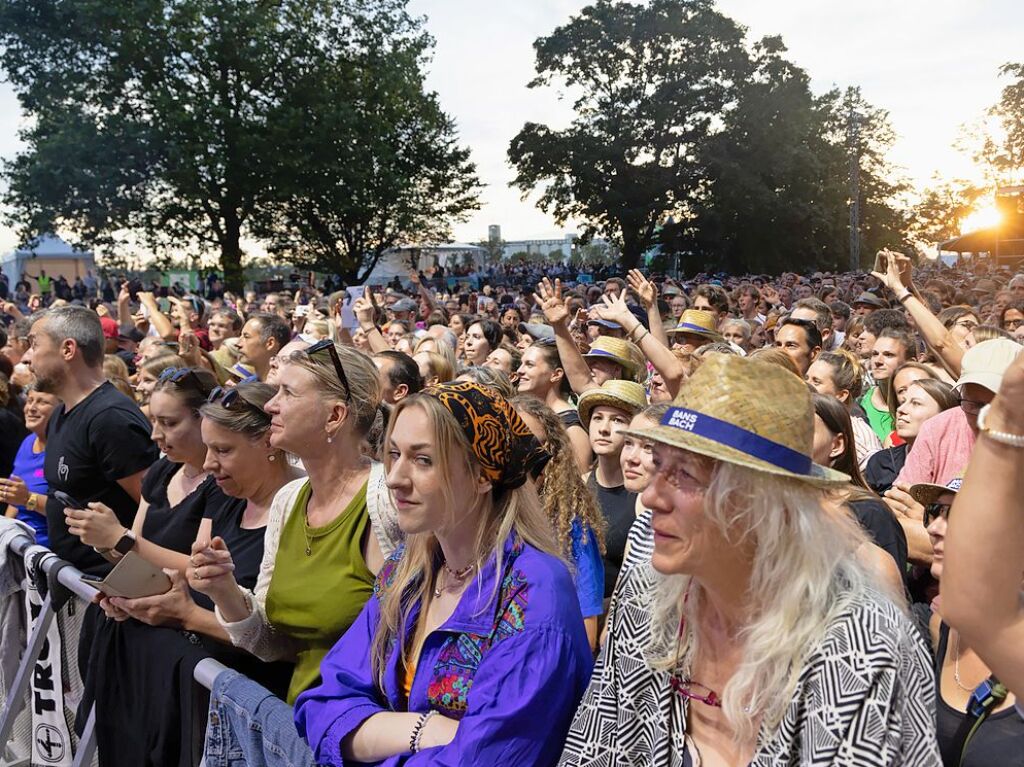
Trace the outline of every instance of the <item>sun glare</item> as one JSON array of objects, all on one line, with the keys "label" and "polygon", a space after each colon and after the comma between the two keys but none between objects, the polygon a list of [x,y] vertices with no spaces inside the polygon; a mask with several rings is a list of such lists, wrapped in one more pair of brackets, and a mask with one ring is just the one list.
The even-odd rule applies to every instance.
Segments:
[{"label": "sun glare", "polygon": [[965,217],[961,222],[960,228],[962,234],[983,229],[991,228],[999,225],[1002,220],[1002,216],[993,203],[974,211]]}]

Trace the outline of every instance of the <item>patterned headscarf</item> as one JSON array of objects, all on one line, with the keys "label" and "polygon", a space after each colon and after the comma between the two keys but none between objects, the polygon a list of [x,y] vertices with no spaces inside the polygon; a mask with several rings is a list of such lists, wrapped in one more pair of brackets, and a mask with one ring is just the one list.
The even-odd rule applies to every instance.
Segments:
[{"label": "patterned headscarf", "polygon": [[429,387],[422,392],[437,399],[456,419],[468,439],[474,456],[481,466],[484,474],[498,490],[515,489],[522,485],[531,471],[547,462],[550,457],[512,406],[497,392],[473,382],[451,382]]}]

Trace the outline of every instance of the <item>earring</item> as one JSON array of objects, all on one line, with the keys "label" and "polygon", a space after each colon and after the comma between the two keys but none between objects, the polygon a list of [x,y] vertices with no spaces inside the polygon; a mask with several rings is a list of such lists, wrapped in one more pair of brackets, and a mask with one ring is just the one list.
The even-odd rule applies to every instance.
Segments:
[{"label": "earring", "polygon": [[327,443],[330,444],[333,442],[332,436],[328,435],[327,439]]},{"label": "earring", "polygon": [[272,454],[267,456],[267,461],[272,462],[276,461],[276,456]]}]

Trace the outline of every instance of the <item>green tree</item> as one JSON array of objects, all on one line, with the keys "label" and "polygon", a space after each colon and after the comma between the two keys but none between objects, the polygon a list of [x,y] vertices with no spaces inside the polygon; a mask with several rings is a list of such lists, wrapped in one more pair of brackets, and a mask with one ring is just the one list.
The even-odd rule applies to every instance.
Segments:
[{"label": "green tree", "polygon": [[539,206],[563,225],[570,217],[582,222],[583,237],[600,236],[621,247],[623,268],[632,268],[655,243],[657,228],[669,215],[684,209],[705,179],[698,150],[711,132],[716,118],[733,95],[729,85],[742,73],[745,60],[742,29],[716,10],[711,0],[653,0],[645,4],[599,0],[549,35],[535,42],[537,76],[529,87],[557,86],[575,94],[576,117],[568,128],[561,130],[529,122],[511,141],[509,157],[517,172],[513,184],[526,195],[540,187]]},{"label": "green tree", "polygon": [[784,58],[785,47],[778,37],[769,37],[754,44],[746,73],[735,85],[736,100],[722,115],[722,127],[702,147],[709,179],[693,201],[691,218],[663,229],[664,252],[686,252],[688,261],[704,266],[713,265],[731,272],[750,271],[760,272],[809,268],[828,260],[826,255],[842,247],[845,234],[843,179],[832,178],[831,170],[843,152],[829,141],[830,100],[813,97],[807,73]]},{"label": "green tree", "polygon": [[[441,199],[473,171],[454,141],[454,130],[431,94],[412,93],[429,42],[406,12],[404,0],[368,0],[344,3],[339,0],[221,0],[0,0],[0,60],[32,121],[22,135],[28,148],[4,167],[14,221],[27,237],[46,228],[67,228],[88,246],[116,241],[125,233],[154,252],[217,251],[229,286],[240,287],[244,236],[261,236],[274,251],[352,273],[388,239],[416,229],[419,222],[411,213],[431,194]],[[332,220],[317,212],[334,209],[342,186],[347,207]],[[442,223],[460,210],[457,204],[432,208]],[[396,120],[396,110],[416,113],[406,121]],[[471,192],[460,201],[472,205]]]},{"label": "green tree", "polygon": [[1024,182],[1024,63],[1007,63],[999,68],[999,77],[1009,77],[1013,80],[1002,89],[999,101],[988,110],[988,114],[997,120],[998,130],[984,130],[979,138],[978,145],[974,152],[975,161],[981,165],[993,186],[1004,185],[1016,185]]}]

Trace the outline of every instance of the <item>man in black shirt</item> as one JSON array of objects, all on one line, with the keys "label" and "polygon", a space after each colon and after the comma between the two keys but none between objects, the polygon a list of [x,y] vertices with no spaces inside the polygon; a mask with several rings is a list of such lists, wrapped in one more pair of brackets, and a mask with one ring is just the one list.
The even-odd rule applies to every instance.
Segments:
[{"label": "man in black shirt", "polygon": [[108,383],[103,375],[104,339],[100,318],[94,311],[79,306],[64,306],[46,311],[33,321],[29,337],[29,349],[23,357],[40,383],[62,400],[49,421],[44,475],[50,488],[46,511],[51,549],[58,555],[87,573],[102,574],[110,569],[111,563],[68,531],[63,505],[52,496],[59,489],[82,503],[101,502],[110,507],[126,530],[130,530],[139,504],[143,475],[160,454],[150,437],[151,427],[135,403]]}]

